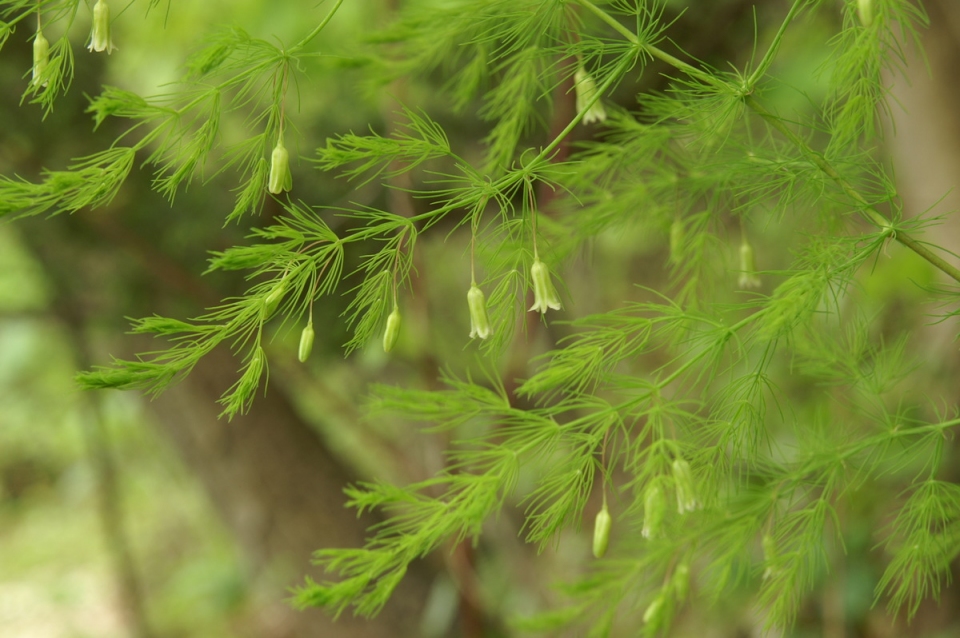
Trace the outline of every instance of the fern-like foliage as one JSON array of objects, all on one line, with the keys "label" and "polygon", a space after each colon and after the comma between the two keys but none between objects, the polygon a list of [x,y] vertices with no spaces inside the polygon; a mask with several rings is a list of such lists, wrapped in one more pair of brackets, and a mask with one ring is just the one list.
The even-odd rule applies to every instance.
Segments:
[{"label": "fern-like foliage", "polygon": [[[356,188],[350,202],[305,202],[277,194],[281,214],[243,245],[212,253],[210,271],[245,271],[248,290],[188,321],[157,317],[137,320],[132,330],[165,337],[167,347],[79,375],[82,386],[161,392],[220,344],[231,348],[241,361],[237,382],[221,398],[227,418],[246,411],[268,376],[269,336],[343,293],[348,354],[378,341],[393,312],[403,316],[423,267],[483,289],[492,330],[473,359],[449,362],[438,389],[383,385],[372,387],[371,413],[448,437],[443,470],[406,486],[371,480],[348,488],[349,506],[385,515],[364,548],[321,548],[315,557],[331,577],[299,588],[295,604],[370,615],[382,610],[412,562],[461,542],[478,543],[504,510],[517,513],[516,535],[542,552],[588,534],[598,498],[614,513],[610,552],[564,588],[570,606],[514,619],[523,630],[603,636],[641,625],[647,636],[662,633],[694,611],[693,599],[756,606],[766,625],[790,626],[843,557],[853,510],[865,500],[878,504],[858,514],[874,523],[885,572],[875,584],[876,598],[910,617],[948,581],[960,538],[960,493],[943,466],[958,418],[924,395],[931,371],[912,358],[910,334],[878,336],[877,316],[864,309],[876,265],[897,244],[960,284],[960,274],[929,241],[932,220],[901,209],[892,173],[877,157],[878,114],[890,109],[882,72],[903,70],[906,41],[921,40],[927,16],[912,0],[757,3],[765,25],[752,53],[715,68],[683,50],[696,43],[674,39],[690,17],[657,0],[422,0],[402,9],[383,29],[362,39],[362,68],[380,81],[425,86],[437,94],[398,110],[394,125],[336,132],[304,160]],[[123,121],[128,127],[113,146],[31,180],[0,178],[0,214],[78,213],[110,203],[136,164],[152,169],[154,190],[171,200],[188,185],[230,176],[237,191],[226,222],[259,211],[267,195],[274,144],[297,125],[293,96],[317,68],[312,42],[341,10],[339,1],[294,44],[272,43],[233,26],[216,31],[187,59],[181,80],[162,95],[145,97],[111,86],[89,101],[95,126]],[[821,98],[795,106],[784,87],[796,41],[827,36]],[[69,39],[54,44],[44,86],[27,90],[45,109],[69,84]],[[468,340],[466,287],[454,303],[445,294],[433,304]],[[32,2],[1,2],[0,42],[38,6]],[[439,237],[460,249],[462,261],[430,260],[429,243]],[[417,204],[404,214],[363,192],[381,189]],[[78,3],[40,2],[48,20],[71,20]],[[955,307],[956,288],[925,291],[929,302]],[[555,285],[562,292],[538,305],[549,331],[527,313]],[[244,136],[227,139],[224,122],[240,113]],[[541,351],[517,345],[552,338]],[[656,261],[667,277],[644,273]],[[574,284],[583,276],[610,287]]]}]

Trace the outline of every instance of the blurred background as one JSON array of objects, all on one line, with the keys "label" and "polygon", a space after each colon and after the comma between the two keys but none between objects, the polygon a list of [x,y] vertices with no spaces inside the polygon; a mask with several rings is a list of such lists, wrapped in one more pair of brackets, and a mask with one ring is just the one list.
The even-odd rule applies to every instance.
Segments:
[{"label": "blurred background", "polygon": [[[404,482],[426,478],[443,467],[444,436],[419,433],[414,425],[364,418],[365,387],[373,381],[435,388],[440,367],[458,368],[474,352],[465,346],[466,307],[458,302],[468,282],[453,270],[420,268],[399,349],[389,360],[376,346],[345,359],[340,348],[347,336],[335,299],[316,309],[318,342],[308,366],[296,363],[297,327],[278,330],[270,346],[270,385],[247,416],[218,421],[220,394],[234,382],[239,364],[226,352],[214,352],[183,382],[153,401],[133,392],[80,393],[72,382],[75,371],[164,345],[125,333],[129,317],[160,315],[185,318],[244,290],[247,282],[221,274],[202,277],[208,252],[243,242],[251,227],[266,225],[281,209],[269,200],[261,216],[224,227],[236,178],[228,173],[179,193],[173,205],[150,189],[151,172],[135,170],[112,206],[71,216],[20,220],[0,225],[0,638],[212,638],[509,636],[508,617],[549,608],[560,599],[552,584],[583,572],[590,540],[576,531],[541,556],[518,540],[522,512],[516,509],[492,523],[481,546],[451,548],[416,565],[383,615],[367,623],[346,615],[334,626],[319,611],[297,612],[287,604],[288,591],[310,573],[309,556],[316,548],[361,545],[366,526],[377,521],[342,508],[344,484],[372,477]],[[150,96],[178,78],[187,51],[225,18],[261,38],[292,42],[326,10],[310,2],[206,0],[194,3],[163,3],[144,16],[148,2],[133,3],[114,20],[114,55],[92,55],[82,48],[86,29],[76,26],[76,81],[49,116],[19,101],[30,65],[30,29],[20,28],[3,48],[0,68],[0,171],[29,178],[108,146],[122,129],[113,121],[93,132],[85,98],[109,83]],[[398,101],[424,109],[443,124],[458,148],[475,148],[487,129],[473,110],[456,117],[438,89],[447,78],[431,77],[376,87],[360,63],[366,34],[390,19],[400,0],[347,2],[316,44],[323,55],[298,82],[297,142],[286,142],[302,159],[293,162],[295,197],[315,205],[376,204],[401,213],[423,205],[369,184],[358,187],[316,170],[308,160],[329,135],[394,128]],[[894,166],[906,214],[956,211],[960,153],[960,4],[952,0],[926,0],[932,26],[923,35],[926,57],[907,47],[906,78],[889,76],[894,95],[883,153]],[[830,601],[813,600],[793,636],[957,636],[960,596],[948,589],[943,604],[925,609],[910,627],[895,623],[870,603],[881,568],[870,556],[870,530],[862,530],[841,590],[824,587]],[[957,354],[951,325],[930,326],[919,287],[938,281],[926,264],[892,244],[864,291],[890,333],[914,332],[910,345],[935,366],[931,381],[956,401]],[[669,34],[688,51],[719,69],[749,60],[755,30],[766,42],[787,9],[783,1],[669,1],[667,14],[686,12]],[[668,281],[666,233],[640,224],[634,235],[599,238],[604,257],[590,276],[576,264],[566,273],[570,318],[622,302],[638,281],[655,289]],[[825,94],[825,79],[815,73],[840,22],[841,2],[831,0],[788,41],[776,73],[794,84],[769,98],[781,109],[802,112]],[[675,635],[766,636],[755,614],[702,610]],[[526,362],[565,333],[564,326],[532,326],[503,367],[506,380],[527,375]],[[438,232],[420,244],[421,264],[462,262],[466,237]],[[770,228],[757,249],[761,270],[788,266],[790,231]],[[623,83],[610,101],[635,109],[637,93],[666,88],[655,65],[635,84]],[[955,216],[936,229],[936,242],[960,253],[960,231]],[[562,86],[550,118],[569,118],[573,98]],[[237,112],[223,135],[240,135],[246,116]],[[531,141],[548,139],[543,129]]]}]

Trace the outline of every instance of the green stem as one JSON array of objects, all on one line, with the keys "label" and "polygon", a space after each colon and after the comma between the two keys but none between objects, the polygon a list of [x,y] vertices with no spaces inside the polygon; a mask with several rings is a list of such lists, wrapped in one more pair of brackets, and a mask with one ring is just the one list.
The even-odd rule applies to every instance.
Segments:
[{"label": "green stem", "polygon": [[581,5],[592,12],[598,17],[627,39],[634,43],[638,43],[638,39],[636,35],[607,13],[588,0],[577,0]]},{"label": "green stem", "polygon": [[336,0],[335,4],[321,23],[316,27],[306,36],[290,49],[288,53],[292,53],[301,49],[311,42],[326,26],[336,13],[342,4],[344,0]]},{"label": "green stem", "polygon": [[532,238],[534,258],[535,262],[539,261],[538,253],[537,232],[537,210],[533,192],[533,187],[530,179],[525,179],[525,185],[532,225]]},{"label": "green stem", "polygon": [[[690,359],[661,381],[656,384],[658,390],[664,389],[681,376],[688,370],[713,351],[708,348],[706,348]],[[729,327],[727,330],[727,334],[732,336],[743,328],[764,316],[769,310],[769,306],[766,306]]]},{"label": "green stem", "polygon": [[[710,348],[705,348],[693,356],[668,375],[652,384],[651,388],[638,395],[620,403],[612,405],[603,410],[568,421],[561,427],[573,429],[589,425],[591,420],[609,415],[613,416],[627,412],[639,405],[651,401],[655,393],[660,393],[707,356],[715,351]],[[727,328],[726,333],[731,336],[764,316],[769,311],[769,307],[764,307]],[[717,327],[721,327],[719,323],[714,323]]]},{"label": "green stem", "polygon": [[563,130],[545,147],[541,151],[533,162],[529,166],[535,166],[541,161],[547,158],[562,142],[572,131],[579,123],[585,115],[600,99],[609,89],[616,80],[620,78],[620,68],[610,73],[606,80],[599,86],[582,110],[577,113]]},{"label": "green stem", "polygon": [[[520,180],[529,179],[529,173],[552,153],[574,129],[590,109],[607,91],[619,77],[619,69],[610,73],[606,80],[600,85],[594,94],[581,111],[577,113],[563,130],[531,161],[527,165],[528,171],[512,171],[498,178],[491,186],[491,191],[502,192]],[[434,223],[440,217],[464,205],[462,201],[453,201],[445,205],[409,218],[414,223],[423,221]]]},{"label": "green stem", "polygon": [[780,45],[788,27],[799,12],[802,6],[806,4],[809,0],[795,0],[763,58],[755,71],[750,76],[747,82],[748,90],[751,90],[766,72],[779,50]]},{"label": "green stem", "polygon": [[605,11],[588,0],[575,0],[582,6],[592,12],[603,21],[613,28],[630,42],[652,57],[678,69],[708,84],[727,87],[727,83],[669,54],[653,45],[641,42],[636,34],[630,31]]},{"label": "green stem", "polygon": [[889,233],[895,239],[956,281],[960,283],[960,271],[927,248],[919,241],[902,232],[893,230],[891,223],[871,205],[835,168],[823,155],[812,149],[803,138],[790,128],[780,119],[768,111],[751,96],[747,96],[744,101],[750,108],[792,143],[828,177],[838,185],[842,191],[860,207],[863,214],[873,224]]}]

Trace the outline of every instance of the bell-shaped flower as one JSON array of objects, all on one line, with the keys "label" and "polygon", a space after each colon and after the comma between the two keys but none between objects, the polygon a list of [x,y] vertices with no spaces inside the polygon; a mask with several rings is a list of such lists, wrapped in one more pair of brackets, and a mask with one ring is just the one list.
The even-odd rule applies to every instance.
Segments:
[{"label": "bell-shaped flower", "polygon": [[529,308],[530,312],[534,310],[544,313],[549,309],[559,310],[561,306],[558,295],[552,283],[548,267],[537,258],[531,267],[531,276],[534,292],[534,304]]},{"label": "bell-shaped flower", "polygon": [[762,538],[763,559],[766,566],[763,575],[763,579],[766,580],[777,573],[776,563],[778,555],[776,543],[772,535],[765,533]]},{"label": "bell-shaped flower", "polygon": [[594,101],[594,98],[597,94],[597,89],[595,81],[581,64],[575,73],[574,78],[576,98],[576,106],[578,114],[586,111],[582,120],[584,124],[589,124],[595,122],[602,122],[606,120],[607,116],[604,106],[599,98]]},{"label": "bell-shaped flower", "polygon": [[756,273],[756,268],[754,252],[752,247],[748,241],[744,239],[740,247],[739,253],[740,257],[740,274],[738,280],[738,286],[743,289],[754,288],[760,288],[761,282]]},{"label": "bell-shaped flower", "polygon": [[694,487],[691,469],[689,463],[681,458],[672,462],[672,469],[678,506],[678,511],[681,515],[687,512],[696,510],[699,506]]},{"label": "bell-shaped flower", "polygon": [[109,7],[105,0],[98,0],[93,8],[93,21],[92,28],[88,50],[92,51],[101,52],[105,51],[109,54],[116,49],[112,41],[110,29],[110,14]]},{"label": "bell-shaped flower", "polygon": [[468,292],[467,298],[470,316],[471,327],[470,336],[471,339],[475,338],[486,339],[492,334],[492,330],[486,307],[486,302],[484,294],[480,288],[474,284]]},{"label": "bell-shaped flower", "polygon": [[268,191],[272,194],[277,195],[292,188],[292,178],[289,167],[289,153],[285,147],[281,136],[272,152],[270,170],[268,182]]}]

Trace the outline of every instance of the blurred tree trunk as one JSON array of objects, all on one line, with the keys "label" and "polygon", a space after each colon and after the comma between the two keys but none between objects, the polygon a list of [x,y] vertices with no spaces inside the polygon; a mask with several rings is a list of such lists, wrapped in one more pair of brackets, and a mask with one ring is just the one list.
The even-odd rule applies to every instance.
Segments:
[{"label": "blurred tree trunk", "polygon": [[[322,580],[319,569],[309,567],[310,554],[321,547],[361,547],[370,518],[358,518],[353,510],[344,509],[343,487],[355,478],[340,460],[331,455],[313,429],[296,413],[281,384],[273,383],[266,394],[257,398],[249,414],[229,420],[218,419],[220,395],[236,380],[239,363],[228,350],[216,350],[202,360],[189,376],[146,406],[158,426],[205,489],[213,505],[243,551],[252,580],[268,579],[278,571],[291,579],[275,584],[278,600],[285,597],[280,587],[295,585],[305,573]],[[124,289],[130,278],[108,275],[137,269],[130,261],[130,246],[119,246],[90,233],[91,225],[79,219],[64,217],[21,222],[28,245],[37,255],[54,287],[55,313],[76,334],[93,336],[120,299],[142,296],[145,291]],[[425,569],[410,572],[392,601],[381,615],[369,622],[347,614],[334,624],[318,610],[299,612],[283,606],[253,636],[311,638],[329,636],[365,638],[416,636],[429,582]],[[163,257],[139,255],[134,261],[152,261],[156,268],[149,302],[165,308],[181,291],[163,285],[164,280],[176,280],[176,264],[159,262]],[[117,352],[118,348],[147,350],[159,344],[131,338],[111,344],[114,355],[129,357],[133,352]],[[92,348],[105,362],[103,343]]]},{"label": "blurred tree trunk", "polygon": [[[897,167],[897,184],[907,218],[917,216],[930,210],[942,214],[960,209],[960,191],[957,187],[957,177],[960,173],[960,84],[957,73],[960,63],[960,4],[952,0],[929,0],[924,3],[931,20],[930,28],[921,31],[923,49],[919,51],[913,42],[903,42],[907,55],[906,74],[890,73],[887,80],[893,91],[887,135],[887,149]],[[960,222],[955,215],[948,217],[936,241],[956,253],[960,252]],[[955,265],[960,265],[960,259],[945,255]]]},{"label": "blurred tree trunk", "polygon": [[[269,638],[369,638],[418,636],[422,606],[429,586],[429,567],[410,571],[387,608],[374,620],[355,619],[348,611],[335,624],[319,610],[296,611],[280,601],[288,597],[283,588],[298,584],[306,573],[319,580],[324,576],[309,565],[312,552],[323,547],[362,547],[366,528],[376,520],[345,509],[343,487],[356,477],[343,461],[333,456],[310,425],[298,415],[280,383],[272,383],[268,393],[257,398],[250,413],[230,422],[218,419],[220,394],[236,380],[239,363],[224,349],[207,356],[186,379],[146,406],[154,421],[204,487],[211,502],[242,550],[252,579],[265,583],[283,572],[283,582],[274,582],[277,613],[244,635]],[[191,213],[176,215],[148,189],[151,175],[135,171],[110,211],[87,211],[74,217],[36,218],[16,222],[23,237],[44,268],[54,293],[54,311],[74,335],[86,335],[87,344],[78,344],[78,353],[88,350],[98,363],[107,363],[108,354],[130,358],[136,352],[164,347],[155,341],[128,338],[96,344],[95,334],[122,335],[124,316],[167,312],[176,317],[191,313],[232,293],[212,290],[192,273],[200,272],[205,251],[230,241],[209,202],[193,203],[183,194],[176,209]],[[109,142],[109,130],[92,140],[84,95],[98,92],[100,69],[95,55],[82,64],[70,93],[60,99],[52,116],[42,123],[38,108],[20,106],[14,90],[0,96],[0,111],[10,135],[0,153],[3,173],[33,176],[42,167],[59,168],[71,157],[81,156]],[[22,87],[21,70],[30,67],[30,43],[9,41],[5,47],[0,83],[8,87]]]},{"label": "blurred tree trunk", "polygon": [[[938,245],[950,250],[953,254],[941,253],[944,259],[960,267],[960,217],[953,213],[960,209],[960,190],[958,186],[960,167],[960,84],[957,80],[957,70],[960,66],[960,4],[952,0],[930,0],[924,3],[930,17],[930,28],[921,31],[922,49],[918,49],[913,42],[903,42],[906,55],[905,73],[888,73],[885,81],[892,89],[889,116],[885,118],[886,131],[885,150],[897,168],[896,184],[906,218],[935,215],[944,216],[943,222],[929,230]],[[942,362],[944,379],[960,371],[960,360],[953,345],[957,331],[952,322],[942,322],[924,329],[930,334],[924,346],[926,356]],[[941,274],[941,283],[947,283]]]},{"label": "blurred tree trunk", "polygon": [[[936,244],[949,250],[954,254],[940,254],[954,265],[960,265],[960,218],[956,213],[960,208],[960,108],[960,83],[957,79],[960,66],[960,4],[954,0],[926,0],[923,4],[930,16],[930,27],[921,31],[922,49],[918,49],[912,42],[903,42],[906,54],[906,74],[888,73],[887,82],[893,88],[889,115],[886,119],[886,151],[897,168],[896,184],[906,218],[943,215],[943,222],[924,232],[933,236]],[[946,635],[944,627],[955,627],[960,606],[960,588],[954,586],[945,588],[938,604],[931,600],[925,600],[911,626],[900,620],[893,627],[876,625],[869,636]],[[955,381],[960,373],[960,355],[956,349],[957,323],[953,320],[923,326],[923,338],[917,340],[923,349],[915,355],[940,364],[939,375],[946,387],[943,396],[956,392]],[[954,463],[947,463],[944,479],[956,482],[960,481],[960,468]],[[954,561],[951,575],[955,584],[960,577],[960,563]],[[947,283],[939,272],[941,283]]]},{"label": "blurred tree trunk", "polygon": [[[321,547],[361,547],[369,517],[358,519],[353,510],[345,510],[342,488],[354,477],[327,450],[313,431],[299,418],[279,384],[273,384],[267,394],[258,398],[249,414],[231,420],[217,419],[219,408],[215,401],[236,378],[236,362],[227,352],[217,351],[203,360],[185,382],[161,396],[152,405],[162,427],[192,471],[205,486],[215,506],[235,536],[256,571],[283,560],[286,574],[308,573],[319,581],[324,575],[317,569],[306,571],[311,553]],[[292,613],[297,617],[287,620],[295,630],[285,636],[416,636],[428,584],[423,572],[410,574],[388,608],[373,621],[358,620],[346,614],[333,626],[318,609]]]}]

